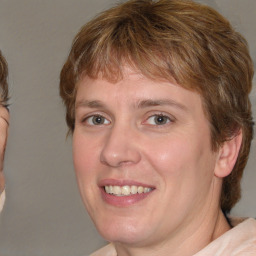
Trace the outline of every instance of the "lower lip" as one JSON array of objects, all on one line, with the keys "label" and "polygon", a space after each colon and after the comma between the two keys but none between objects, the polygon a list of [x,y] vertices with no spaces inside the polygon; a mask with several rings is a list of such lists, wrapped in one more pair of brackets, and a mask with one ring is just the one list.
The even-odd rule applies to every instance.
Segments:
[{"label": "lower lip", "polygon": [[153,190],[147,193],[136,194],[128,196],[116,196],[105,192],[104,188],[101,188],[101,192],[103,200],[107,203],[113,206],[118,207],[127,207],[135,204],[143,200],[152,194]]}]

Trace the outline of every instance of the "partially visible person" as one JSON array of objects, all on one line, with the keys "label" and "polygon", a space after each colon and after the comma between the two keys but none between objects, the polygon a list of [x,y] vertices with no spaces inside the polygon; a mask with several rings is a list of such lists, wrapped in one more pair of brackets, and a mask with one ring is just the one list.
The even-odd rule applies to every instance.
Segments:
[{"label": "partially visible person", "polygon": [[84,26],[75,38],[68,58],[62,70],[60,80],[60,93],[66,107],[66,120],[73,137],[73,153],[74,165],[81,196],[89,214],[99,232],[110,244],[94,253],[93,256],[189,256],[226,255],[241,256],[256,255],[256,221],[251,218],[239,220],[239,224],[227,215],[240,198],[240,182],[248,158],[253,132],[253,122],[249,95],[251,90],[254,71],[246,40],[234,30],[228,21],[213,9],[187,0],[131,0],[105,11]]},{"label": "partially visible person", "polygon": [[8,99],[8,85],[7,81],[8,73],[8,68],[7,63],[0,50],[0,212],[2,211],[5,200],[5,181],[3,171],[3,164],[5,151],[6,143],[8,135],[9,118],[8,105],[7,103]]}]

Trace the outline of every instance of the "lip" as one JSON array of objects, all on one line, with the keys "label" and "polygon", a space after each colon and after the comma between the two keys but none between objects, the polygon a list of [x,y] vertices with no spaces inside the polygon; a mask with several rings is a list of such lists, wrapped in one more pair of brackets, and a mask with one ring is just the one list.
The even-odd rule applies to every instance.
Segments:
[{"label": "lip", "polygon": [[151,185],[135,181],[131,180],[127,180],[111,179],[105,179],[101,181],[100,181],[98,185],[101,187],[108,186],[106,185],[123,186],[127,185],[129,186],[136,185],[134,186],[139,186],[148,187],[154,189],[155,187]]},{"label": "lip", "polygon": [[[117,207],[128,207],[139,203],[151,196],[155,189],[155,187],[154,186],[135,181],[129,180],[123,180],[109,179],[105,179],[101,181],[100,180],[99,187],[101,192],[102,198],[107,204]],[[104,186],[108,186],[106,185],[121,186],[126,186],[124,185],[132,186],[132,185],[152,188],[151,192],[145,193],[137,194],[126,196],[116,196],[105,192]]]}]

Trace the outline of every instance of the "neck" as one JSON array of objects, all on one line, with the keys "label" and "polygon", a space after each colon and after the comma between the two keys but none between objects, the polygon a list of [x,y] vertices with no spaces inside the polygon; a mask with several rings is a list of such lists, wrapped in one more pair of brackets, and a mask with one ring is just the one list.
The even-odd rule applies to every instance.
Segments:
[{"label": "neck", "polygon": [[145,256],[143,255],[152,256],[156,255],[161,256],[190,256],[198,252],[208,245],[211,242],[229,230],[230,226],[220,208],[212,214],[212,218],[205,218],[203,222],[198,223],[198,228],[192,233],[187,231],[177,235],[171,239],[164,241],[159,244],[151,246],[143,247],[143,248],[127,246],[125,245],[116,243],[115,246],[118,256]]}]

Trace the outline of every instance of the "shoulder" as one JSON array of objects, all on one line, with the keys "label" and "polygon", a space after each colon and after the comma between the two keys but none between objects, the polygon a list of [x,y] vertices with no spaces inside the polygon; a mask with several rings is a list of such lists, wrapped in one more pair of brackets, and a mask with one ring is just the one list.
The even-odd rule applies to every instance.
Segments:
[{"label": "shoulder", "polygon": [[91,254],[90,256],[117,256],[116,251],[113,245],[112,244],[108,244],[108,245],[103,247],[96,251]]},{"label": "shoulder", "polygon": [[202,250],[193,256],[218,255],[223,255],[244,256],[251,256],[255,255],[256,249],[256,220],[251,218],[245,219],[241,219],[243,218],[237,219],[231,218],[231,223],[234,227],[212,242]]}]

